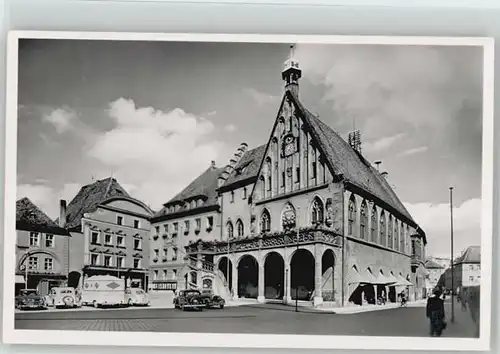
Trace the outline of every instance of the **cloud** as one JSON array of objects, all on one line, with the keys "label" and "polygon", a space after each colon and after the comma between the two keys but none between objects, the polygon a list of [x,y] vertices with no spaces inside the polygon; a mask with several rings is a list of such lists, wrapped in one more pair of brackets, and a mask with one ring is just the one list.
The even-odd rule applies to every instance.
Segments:
[{"label": "cloud", "polygon": [[133,196],[142,200],[156,209],[181,190],[193,179],[210,166],[211,160],[216,160],[224,149],[224,144],[213,139],[211,134],[214,130],[214,124],[205,118],[188,113],[178,107],[166,113],[151,107],[137,107],[132,99],[119,98],[109,104],[108,117],[114,124],[114,128],[97,136],[88,153],[90,157],[97,160],[106,166],[107,170],[112,170],[120,184],[133,186]]},{"label": "cloud", "polygon": [[217,114],[217,111],[213,110],[215,111],[212,111],[205,114],[208,116],[213,116]]},{"label": "cloud", "polygon": [[68,131],[73,129],[73,123],[77,117],[77,113],[73,110],[68,108],[56,108],[49,113],[44,115],[42,119],[44,122],[52,124],[56,130],[57,134],[62,134]]},{"label": "cloud", "polygon": [[[364,136],[375,139],[381,136],[393,135],[403,130],[428,129],[438,137],[457,116],[463,113],[464,104],[472,102],[480,103],[482,99],[481,50],[477,48],[463,47],[408,46],[378,45],[339,45],[327,46],[302,44],[297,46],[296,55],[300,62],[306,78],[316,85],[325,87],[323,101],[330,103],[337,116],[346,119],[356,118],[362,128]],[[479,116],[477,112],[472,112],[475,117]]]},{"label": "cloud", "polygon": [[32,184],[21,184],[17,186],[17,199],[27,197],[45,213],[54,220],[59,216],[59,200],[62,199],[69,201],[75,196],[81,187],[81,185],[77,183],[67,183],[60,189],[55,189],[47,184],[45,181],[40,180]]},{"label": "cloud", "polygon": [[414,148],[406,150],[400,153],[398,156],[405,156],[412,155],[424,152],[428,150],[428,147],[426,146],[422,146],[420,147]]},{"label": "cloud", "polygon": [[229,124],[224,127],[224,129],[228,132],[234,132],[238,129],[237,128],[234,124]]},{"label": "cloud", "polygon": [[256,103],[259,107],[261,107],[268,104],[275,104],[279,101],[280,97],[261,92],[252,88],[247,88],[243,90],[245,94],[250,96]]},{"label": "cloud", "polygon": [[388,148],[394,144],[402,138],[406,136],[405,132],[399,134],[382,138],[373,142],[369,142],[365,143],[364,144],[363,148],[368,151],[372,152],[376,152],[387,149]]},{"label": "cloud", "polygon": [[[428,242],[427,249],[427,255],[450,255],[450,238],[451,222],[450,205],[446,203],[437,204],[425,203],[419,203],[417,204],[405,204],[406,208],[426,233]],[[459,205],[454,206],[453,210],[454,232],[454,255],[458,255],[469,246],[480,244],[481,238],[481,199],[475,198],[466,201]]]}]

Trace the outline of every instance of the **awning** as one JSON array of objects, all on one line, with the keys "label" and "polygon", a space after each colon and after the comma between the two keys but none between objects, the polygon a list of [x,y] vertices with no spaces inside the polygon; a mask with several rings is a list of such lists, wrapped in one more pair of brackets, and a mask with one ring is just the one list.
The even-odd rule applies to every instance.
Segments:
[{"label": "awning", "polygon": [[413,284],[409,281],[405,279],[400,275],[398,275],[398,285],[409,286],[413,286]]},{"label": "awning", "polygon": [[389,279],[395,283],[395,285],[403,285],[398,283],[400,283],[400,279],[398,279],[391,271],[388,276]]},{"label": "awning", "polygon": [[360,274],[355,268],[351,268],[350,272],[348,274],[347,279],[347,283],[350,284],[374,284],[375,282],[375,277],[367,270],[366,270]]},{"label": "awning", "polygon": [[24,285],[25,281],[24,276],[20,275],[15,275],[15,282],[16,284],[21,283],[23,283]]},{"label": "awning", "polygon": [[396,282],[383,274],[384,273],[379,272],[376,278],[375,284],[393,284]]}]

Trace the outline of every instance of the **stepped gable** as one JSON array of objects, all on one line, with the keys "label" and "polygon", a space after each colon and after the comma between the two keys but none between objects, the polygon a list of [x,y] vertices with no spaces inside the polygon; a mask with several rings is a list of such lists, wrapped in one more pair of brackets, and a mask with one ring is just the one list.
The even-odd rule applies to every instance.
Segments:
[{"label": "stepped gable", "polygon": [[112,177],[101,180],[99,180],[91,184],[83,186],[78,193],[68,205],[67,210],[66,223],[65,228],[69,230],[79,230],[81,224],[81,220],[85,213],[90,213],[96,211],[99,204],[112,197],[121,196],[131,198],[127,191]]},{"label": "stepped gable", "polygon": [[61,227],[38,207],[28,198],[24,197],[16,202],[16,230],[33,231],[61,235],[69,235],[68,231]]},{"label": "stepped gable", "polygon": [[481,250],[480,246],[469,246],[460,257],[459,257],[455,260],[455,264],[468,263],[480,263],[481,261]]},{"label": "stepped gable", "polygon": [[323,122],[303,106],[295,95],[288,91],[285,94],[295,103],[301,113],[306,124],[310,129],[312,135],[325,155],[328,164],[334,174],[338,176],[342,176],[343,180],[352,184],[362,189],[388,205],[405,217],[408,221],[415,224],[411,226],[418,226],[386,180],[360,153],[356,151],[330,127]]},{"label": "stepped gable", "polygon": [[264,144],[246,152],[241,158],[228,177],[223,185],[220,189],[222,191],[231,189],[231,186],[234,186],[240,183],[246,183],[250,184],[256,180],[258,176],[260,166],[265,154],[267,144]]},{"label": "stepped gable", "polygon": [[162,209],[153,216],[156,218],[167,214],[167,208],[172,205],[177,204],[182,204],[181,207],[175,214],[188,210],[192,210],[188,207],[187,202],[195,198],[201,197],[204,201],[202,208],[218,205],[217,194],[218,179],[224,170],[224,168],[218,168],[211,166],[194,180],[184,189],[166,203],[164,205]]},{"label": "stepped gable", "polygon": [[425,263],[425,268],[430,269],[444,269],[444,267],[432,260],[427,260]]}]

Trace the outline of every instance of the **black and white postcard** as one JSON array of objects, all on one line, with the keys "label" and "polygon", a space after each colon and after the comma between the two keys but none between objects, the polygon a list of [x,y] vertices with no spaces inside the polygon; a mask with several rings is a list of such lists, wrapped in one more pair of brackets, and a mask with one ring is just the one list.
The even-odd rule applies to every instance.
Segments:
[{"label": "black and white postcard", "polygon": [[487,350],[490,342],[493,162],[493,39],[483,38],[385,37],[98,33],[70,32],[12,32],[9,36],[7,97],[3,328],[6,343],[223,347]]}]

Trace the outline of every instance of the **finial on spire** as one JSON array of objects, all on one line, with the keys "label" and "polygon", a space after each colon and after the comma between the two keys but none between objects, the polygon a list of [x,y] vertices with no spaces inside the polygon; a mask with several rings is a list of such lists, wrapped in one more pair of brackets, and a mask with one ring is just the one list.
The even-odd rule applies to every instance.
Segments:
[{"label": "finial on spire", "polygon": [[302,72],[300,68],[298,60],[294,59],[295,53],[295,44],[290,44],[290,57],[285,61],[284,66],[282,73],[282,78],[285,82],[285,90],[289,91],[298,96],[298,81],[301,77]]},{"label": "finial on spire", "polygon": [[290,59],[292,59],[294,57],[295,53],[295,46],[296,45],[292,44],[290,46]]}]

